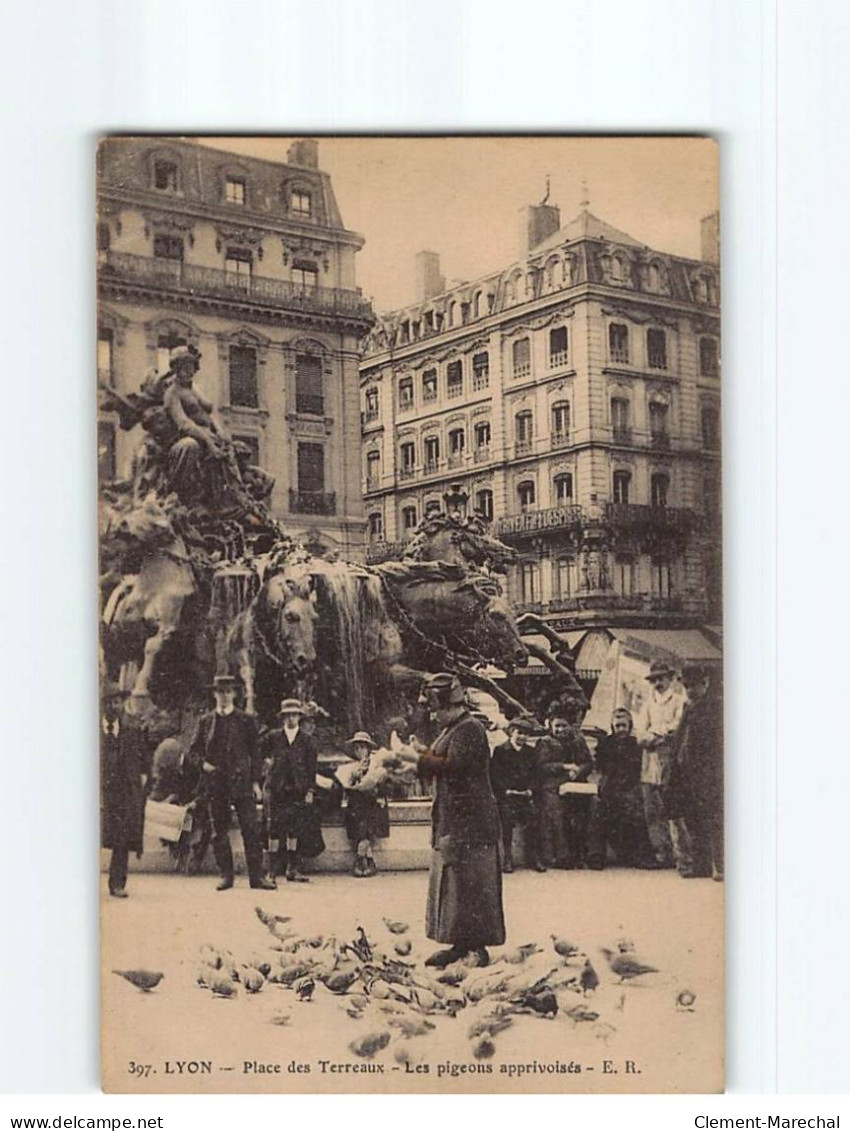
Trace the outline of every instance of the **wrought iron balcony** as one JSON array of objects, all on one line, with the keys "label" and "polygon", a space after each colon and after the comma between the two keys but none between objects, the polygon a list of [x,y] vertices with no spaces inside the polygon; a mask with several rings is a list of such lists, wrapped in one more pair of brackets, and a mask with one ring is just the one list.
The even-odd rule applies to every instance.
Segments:
[{"label": "wrought iron balcony", "polygon": [[289,281],[254,275],[241,275],[221,269],[186,263],[182,261],[109,251],[101,253],[99,265],[100,280],[104,283],[112,279],[141,286],[151,286],[188,295],[215,296],[238,302],[248,302],[272,307],[319,313],[343,314],[373,321],[373,315],[370,303],[364,299],[360,290],[320,287],[306,288]]},{"label": "wrought iron balcony", "polygon": [[570,446],[570,432],[553,432],[550,439],[552,450],[567,448],[566,447]]},{"label": "wrought iron balcony", "polygon": [[516,457],[528,455],[533,451],[533,439],[522,439],[520,440],[516,440],[514,447]]},{"label": "wrought iron balcony", "polygon": [[401,560],[404,556],[407,544],[403,541],[387,542],[379,541],[367,546],[365,558],[368,564],[378,564],[387,561],[394,561]]},{"label": "wrought iron balcony", "polygon": [[581,506],[572,504],[503,517],[497,520],[494,525],[494,533],[499,537],[519,537],[539,534],[548,530],[557,530],[581,525],[583,514]]},{"label": "wrought iron balcony", "polygon": [[643,504],[607,503],[605,507],[605,518],[611,525],[626,529],[639,530],[649,528],[680,532],[687,532],[694,528],[697,522],[697,514],[690,509],[664,506],[654,506]]},{"label": "wrought iron balcony", "polygon": [[336,492],[326,492],[303,491],[290,488],[289,494],[290,512],[296,514],[329,516],[336,514]]},{"label": "wrought iron balcony", "polygon": [[629,364],[629,353],[628,348],[620,348],[612,347],[610,351],[610,359],[612,363],[625,365]]}]

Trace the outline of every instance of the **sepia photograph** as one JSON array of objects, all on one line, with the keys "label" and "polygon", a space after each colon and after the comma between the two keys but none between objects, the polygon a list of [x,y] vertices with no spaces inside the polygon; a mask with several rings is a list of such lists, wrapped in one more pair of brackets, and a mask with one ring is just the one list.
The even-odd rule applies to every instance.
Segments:
[{"label": "sepia photograph", "polygon": [[724,826],[719,145],[702,136],[144,136],[105,136],[97,146],[97,409],[99,562],[101,1085],[109,1093],[396,1092],[715,1093],[724,1091]]}]

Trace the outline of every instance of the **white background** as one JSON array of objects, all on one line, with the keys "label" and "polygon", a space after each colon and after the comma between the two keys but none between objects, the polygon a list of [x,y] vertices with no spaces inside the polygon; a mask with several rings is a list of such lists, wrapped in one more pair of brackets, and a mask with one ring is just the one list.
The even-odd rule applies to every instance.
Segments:
[{"label": "white background", "polygon": [[[355,1120],[366,1115],[318,1099],[104,1099],[97,1094],[97,891],[95,579],[94,296],[94,152],[97,133],[118,130],[281,132],[369,130],[704,131],[720,136],[723,174],[724,385],[729,807],[727,1097],[699,1099],[570,1099],[569,1116],[691,1127],[698,1111],[727,1115],[835,1112],[839,1100],[770,1099],[769,1092],[843,1092],[847,1086],[847,798],[850,789],[844,661],[848,415],[846,326],[848,18],[846,5],[819,0],[611,0],[508,3],[480,0],[219,3],[214,0],[82,0],[36,4],[13,0],[3,16],[2,299],[3,325],[2,575],[2,908],[0,1088],[17,1096],[7,1106],[26,1114],[166,1115],[166,1125],[230,1126],[234,1117]],[[481,1118],[527,1119],[529,1098],[493,1100],[369,1101],[386,1121],[417,1121],[452,1111]],[[568,1110],[553,1098],[540,1102],[539,1119]],[[25,1093],[88,1093],[30,1098]]]}]

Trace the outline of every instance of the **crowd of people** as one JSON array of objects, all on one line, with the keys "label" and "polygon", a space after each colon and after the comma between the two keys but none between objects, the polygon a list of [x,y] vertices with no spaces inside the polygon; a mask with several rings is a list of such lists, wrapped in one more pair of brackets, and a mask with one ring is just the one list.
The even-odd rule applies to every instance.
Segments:
[{"label": "crowd of people", "polygon": [[[721,697],[717,672],[693,666],[680,671],[660,660],[649,667],[649,691],[635,719],[625,707],[614,710],[609,734],[597,737],[594,751],[583,733],[584,709],[577,700],[553,703],[544,721],[521,715],[510,720],[482,714],[454,675],[443,673],[428,680],[410,717],[392,720],[388,742],[394,762],[366,730],[353,733],[329,778],[320,764],[315,730],[322,709],[289,697],[281,702],[276,724],[260,736],[255,719],[237,706],[238,680],[229,674],[215,676],[212,688],[215,707],[202,717],[185,751],[176,738],[165,739],[149,758],[136,718],[125,709],[123,693],[114,685],[106,688],[102,721],[103,844],[112,850],[108,883],[112,896],[126,897],[129,854],[141,854],[145,798],[184,806],[191,815],[192,855],[198,866],[211,843],[220,875],[218,891],[235,885],[230,835],[234,819],[239,823],[250,887],[272,891],[279,876],[292,883],[309,882],[304,863],[324,851],[322,820],[330,808],[339,807],[351,846],[355,878],[376,875],[375,848],[390,833],[389,803],[398,781],[386,766],[415,767],[413,795],[432,796],[433,846],[438,865],[432,873],[431,928],[439,942],[454,930],[443,923],[470,904],[472,890],[487,891],[483,877],[514,871],[517,834],[521,835],[524,861],[533,870],[603,868],[609,863],[638,868],[675,868],[686,878],[723,875],[723,778]],[[482,900],[490,938],[500,933],[494,898]],[[457,885],[457,845],[464,845],[468,884]]]}]

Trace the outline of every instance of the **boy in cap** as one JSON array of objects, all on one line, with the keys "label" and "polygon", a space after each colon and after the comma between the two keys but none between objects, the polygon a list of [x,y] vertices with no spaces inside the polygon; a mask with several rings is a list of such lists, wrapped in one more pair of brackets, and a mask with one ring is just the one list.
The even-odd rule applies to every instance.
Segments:
[{"label": "boy in cap", "polygon": [[514,828],[523,827],[526,855],[530,866],[540,873],[547,870],[540,858],[538,816],[536,801],[539,785],[539,774],[536,753],[531,741],[536,732],[535,725],[528,719],[519,716],[507,724],[508,739],[494,748],[490,766],[491,781],[499,809],[503,841],[503,871],[510,874],[514,870],[512,849]]},{"label": "boy in cap", "polygon": [[356,762],[339,766],[336,776],[344,790],[343,805],[346,831],[355,853],[352,875],[359,878],[374,876],[377,872],[374,856],[374,840],[389,837],[388,803],[383,789],[385,775],[373,762],[372,755],[377,745],[366,731],[358,731],[345,743]]},{"label": "boy in cap", "polygon": [[262,740],[261,753],[267,769],[266,788],[269,811],[268,821],[271,851],[277,854],[277,869],[284,872],[287,882],[310,882],[302,870],[302,855],[317,855],[308,842],[314,832],[311,809],[314,802],[317,761],[317,751],[312,735],[307,734],[302,726],[303,708],[299,700],[287,697],[281,702],[278,715],[282,725],[268,732]]}]

